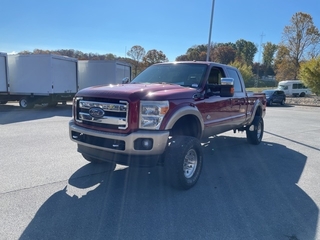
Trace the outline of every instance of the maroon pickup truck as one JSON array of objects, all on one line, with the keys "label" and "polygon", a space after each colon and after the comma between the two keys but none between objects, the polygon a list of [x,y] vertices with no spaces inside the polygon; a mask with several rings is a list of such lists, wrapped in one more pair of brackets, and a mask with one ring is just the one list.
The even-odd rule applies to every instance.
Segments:
[{"label": "maroon pickup truck", "polygon": [[246,131],[247,141],[252,144],[259,144],[262,140],[264,125],[263,119],[266,109],[266,98],[264,94],[247,93],[240,73],[235,67],[209,62],[197,62],[178,62],[155,64],[146,69],[131,82],[117,85],[97,86],[84,89],[76,94],[73,104],[73,118],[69,124],[70,139],[77,143],[78,150],[87,161],[109,164],[114,169],[116,163],[125,165],[152,166],[158,165],[163,166],[172,185],[179,188],[188,189],[195,185],[200,175],[203,163],[203,156],[201,142],[211,136],[228,131]]}]

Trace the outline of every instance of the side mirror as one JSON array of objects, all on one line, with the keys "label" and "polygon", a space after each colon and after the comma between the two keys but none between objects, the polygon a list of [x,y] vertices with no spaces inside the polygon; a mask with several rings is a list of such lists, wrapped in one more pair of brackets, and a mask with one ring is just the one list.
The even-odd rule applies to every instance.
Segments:
[{"label": "side mirror", "polygon": [[220,96],[223,97],[232,97],[234,94],[234,79],[232,78],[221,78],[221,83]]},{"label": "side mirror", "polygon": [[122,79],[122,84],[126,84],[130,82],[130,78],[128,77],[126,77]]}]

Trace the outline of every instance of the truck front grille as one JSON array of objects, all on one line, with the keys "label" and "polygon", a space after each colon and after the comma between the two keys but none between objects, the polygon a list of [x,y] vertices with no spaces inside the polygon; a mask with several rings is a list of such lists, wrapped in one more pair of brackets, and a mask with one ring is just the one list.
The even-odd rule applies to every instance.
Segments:
[{"label": "truck front grille", "polygon": [[93,100],[85,100],[82,98],[77,98],[75,102],[76,106],[76,121],[86,125],[111,129],[127,129],[128,125],[128,117],[129,105],[127,101],[117,100],[111,100],[107,101],[99,99],[99,101]]}]

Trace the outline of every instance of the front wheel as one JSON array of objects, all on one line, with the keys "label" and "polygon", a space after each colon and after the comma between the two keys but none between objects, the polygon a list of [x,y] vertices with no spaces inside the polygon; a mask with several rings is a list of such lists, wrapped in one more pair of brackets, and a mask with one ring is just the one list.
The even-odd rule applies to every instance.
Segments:
[{"label": "front wheel", "polygon": [[262,117],[260,116],[255,116],[255,117],[250,126],[247,128],[246,133],[247,137],[247,141],[251,144],[257,145],[261,143],[263,135],[264,129],[264,122]]},{"label": "front wheel", "polygon": [[173,187],[186,190],[189,189],[195,185],[199,179],[202,168],[203,162],[203,155],[200,141],[194,137],[184,136],[176,136],[169,140],[168,146],[166,150],[165,159],[165,167],[170,183]]}]

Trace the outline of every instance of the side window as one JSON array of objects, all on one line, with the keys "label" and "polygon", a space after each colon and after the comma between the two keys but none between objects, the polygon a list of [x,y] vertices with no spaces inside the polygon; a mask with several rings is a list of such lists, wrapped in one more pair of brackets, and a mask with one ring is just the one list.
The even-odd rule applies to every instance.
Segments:
[{"label": "side window", "polygon": [[221,78],[224,77],[225,77],[225,75],[222,69],[221,69],[217,67],[213,67],[210,72],[208,79],[208,83],[211,84],[220,84],[221,82]]},{"label": "side window", "polygon": [[230,76],[230,77],[234,79],[234,91],[237,92],[241,92],[243,91],[242,88],[240,81],[240,78],[237,71],[233,69],[228,68],[227,70]]}]

